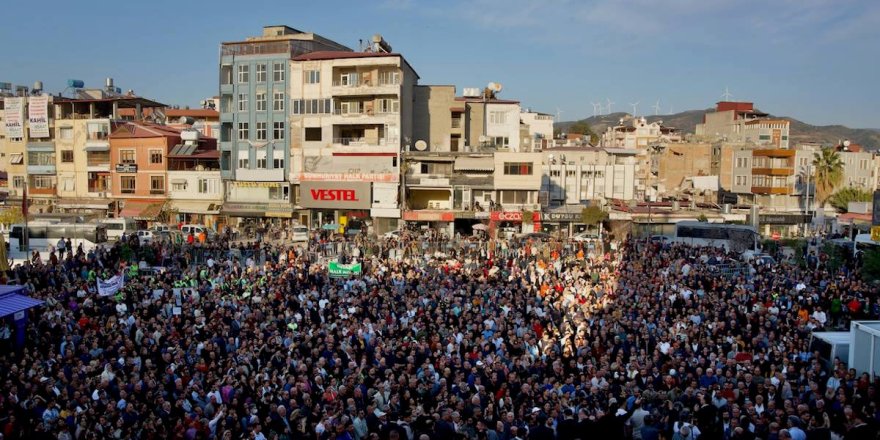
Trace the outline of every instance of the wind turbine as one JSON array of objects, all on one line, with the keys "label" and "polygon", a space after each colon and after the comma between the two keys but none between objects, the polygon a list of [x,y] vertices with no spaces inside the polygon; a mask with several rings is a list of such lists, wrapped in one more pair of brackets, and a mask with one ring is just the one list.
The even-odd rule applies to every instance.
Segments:
[{"label": "wind turbine", "polygon": [[724,101],[729,101],[733,96],[729,91],[728,87],[726,86],[724,90],[724,92],[721,96]]},{"label": "wind turbine", "polygon": [[632,115],[633,117],[637,116],[637,108],[640,102],[638,101],[634,103],[630,103],[629,105],[633,107],[633,111]]},{"label": "wind turbine", "polygon": [[564,113],[561,109],[557,107],[556,118],[556,122],[560,122],[561,120],[561,114]]},{"label": "wind turbine", "polygon": [[591,103],[593,107],[593,116],[597,116],[601,114],[601,103],[599,103],[591,102]]},{"label": "wind turbine", "polygon": [[660,109],[660,100],[657,100],[653,107],[655,114],[655,115],[659,115]]},{"label": "wind turbine", "polygon": [[612,112],[612,108],[613,104],[615,104],[614,102],[609,99],[611,98],[607,98],[606,100],[607,106],[607,114],[611,114]]}]

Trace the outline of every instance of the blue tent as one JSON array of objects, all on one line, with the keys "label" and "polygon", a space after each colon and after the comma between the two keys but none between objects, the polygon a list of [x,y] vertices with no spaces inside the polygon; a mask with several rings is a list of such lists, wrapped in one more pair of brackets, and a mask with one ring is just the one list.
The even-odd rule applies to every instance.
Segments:
[{"label": "blue tent", "polygon": [[9,319],[14,321],[16,327],[15,344],[19,349],[24,346],[25,331],[27,324],[27,314],[23,312],[30,308],[42,305],[44,301],[39,300],[26,296],[24,286],[14,285],[0,285],[0,319]]},{"label": "blue tent", "polygon": [[22,311],[37,306],[41,305],[45,302],[26,296],[24,286],[14,285],[0,285],[0,318],[15,314],[17,312]]}]

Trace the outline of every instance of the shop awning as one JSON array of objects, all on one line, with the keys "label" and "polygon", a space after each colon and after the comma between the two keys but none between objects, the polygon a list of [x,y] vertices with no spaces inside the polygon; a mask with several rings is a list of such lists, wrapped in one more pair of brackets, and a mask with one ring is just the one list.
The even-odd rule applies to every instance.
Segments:
[{"label": "shop awning", "polygon": [[220,203],[213,203],[209,201],[172,201],[171,207],[181,213],[198,214],[220,214]]},{"label": "shop awning", "polygon": [[236,217],[255,217],[259,218],[264,217],[289,218],[293,216],[293,207],[289,205],[257,203],[246,203],[228,202],[223,204],[220,210],[220,214]]},{"label": "shop awning", "polygon": [[56,207],[67,209],[85,209],[108,210],[110,204],[114,202],[111,200],[79,199],[63,199],[56,203]]},{"label": "shop awning", "polygon": [[0,318],[11,315],[24,310],[41,305],[45,302],[23,295],[24,291],[23,286],[9,285],[2,285],[0,288]]},{"label": "shop awning", "polygon": [[120,217],[127,218],[131,218],[136,220],[151,221],[156,219],[162,211],[165,203],[159,202],[133,201],[126,201],[124,207],[120,213]]},{"label": "shop awning", "polygon": [[491,157],[460,157],[455,159],[454,167],[454,171],[494,171],[494,159]]}]

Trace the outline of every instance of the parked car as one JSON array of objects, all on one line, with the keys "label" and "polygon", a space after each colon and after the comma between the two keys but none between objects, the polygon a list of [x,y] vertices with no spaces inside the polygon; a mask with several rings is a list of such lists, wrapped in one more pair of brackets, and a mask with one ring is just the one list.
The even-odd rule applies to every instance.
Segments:
[{"label": "parked car", "polygon": [[171,230],[171,227],[165,224],[163,224],[157,223],[152,226],[150,230],[154,232],[167,232]]},{"label": "parked car", "polygon": [[212,230],[203,225],[188,224],[181,226],[181,232],[185,237],[191,233],[197,237],[203,232],[204,232],[209,240],[214,239],[217,234]]},{"label": "parked car", "polygon": [[573,241],[580,242],[584,242],[598,239],[598,235],[592,232],[579,232],[581,233],[574,234],[571,238]]},{"label": "parked car", "polygon": [[383,234],[383,238],[386,239],[399,239],[401,236],[401,231],[399,230],[392,230],[394,231],[390,231]]},{"label": "parked car", "polygon": [[291,240],[295,242],[308,241],[310,233],[307,227],[302,225],[294,225],[291,230]]}]

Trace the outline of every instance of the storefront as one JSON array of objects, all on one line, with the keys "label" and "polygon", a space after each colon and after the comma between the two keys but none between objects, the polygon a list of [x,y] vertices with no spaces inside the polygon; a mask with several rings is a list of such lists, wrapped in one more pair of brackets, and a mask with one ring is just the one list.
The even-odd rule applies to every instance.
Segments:
[{"label": "storefront", "polygon": [[445,233],[449,237],[454,236],[455,230],[454,228],[456,216],[454,212],[446,211],[419,210],[417,211],[404,211],[402,217],[405,222],[414,224],[418,228],[424,227],[434,229]]},{"label": "storefront", "polygon": [[316,181],[305,181],[300,183],[300,205],[311,210],[312,228],[335,224],[342,228],[348,223],[349,215],[353,213],[353,217],[367,218],[372,204],[370,182]]},{"label": "storefront", "polygon": [[[549,233],[559,233],[570,236],[587,230],[587,226],[582,221],[582,216],[581,212],[564,212],[546,212],[542,214],[542,231]],[[578,209],[582,209],[580,206]]]},{"label": "storefront", "polygon": [[169,209],[170,215],[169,222],[175,223],[196,224],[200,224],[219,231],[225,222],[220,219],[221,204],[209,201],[179,200],[172,200]]},{"label": "storefront", "polygon": [[507,237],[520,233],[540,232],[542,230],[541,213],[536,211],[531,212],[531,219],[524,218],[524,212],[520,211],[492,211],[489,216],[489,230],[490,236],[496,236],[500,238]]},{"label": "storefront", "polygon": [[[802,233],[812,220],[812,216],[799,213],[774,213],[770,214],[758,214],[758,232],[766,238],[773,238],[773,239],[794,237]],[[747,223],[752,224],[752,215],[747,216]]]},{"label": "storefront", "polygon": [[229,217],[229,224],[233,226],[240,227],[245,224],[249,224],[257,222],[272,224],[280,226],[288,226],[297,220],[294,217],[294,210],[292,206],[286,203],[282,204],[256,203],[240,203],[228,202],[223,204],[220,213],[224,216]]}]

